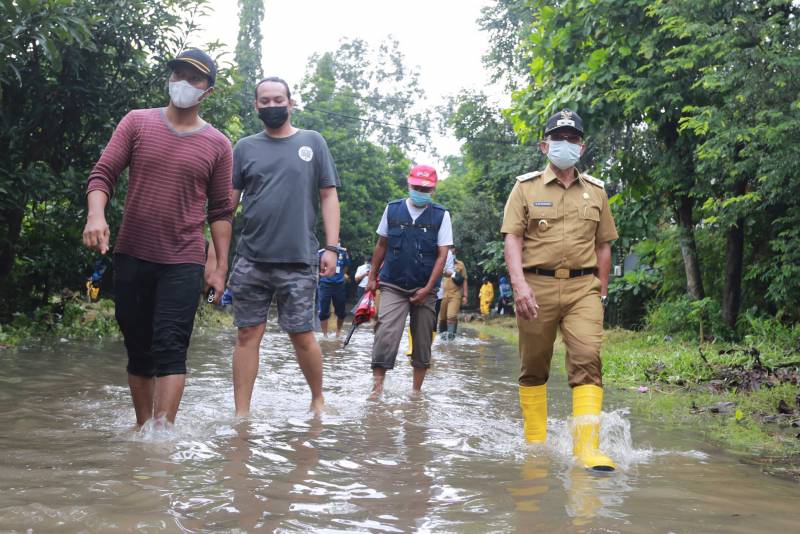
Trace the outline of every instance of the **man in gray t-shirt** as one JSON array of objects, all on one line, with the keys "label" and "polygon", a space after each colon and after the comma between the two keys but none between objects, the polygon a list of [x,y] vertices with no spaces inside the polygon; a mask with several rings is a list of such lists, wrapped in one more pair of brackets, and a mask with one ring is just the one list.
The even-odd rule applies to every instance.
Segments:
[{"label": "man in gray t-shirt", "polygon": [[315,263],[318,259],[317,252],[319,248],[315,232],[317,206],[321,189],[340,187],[339,178],[326,142],[318,132],[295,129],[295,133],[286,138],[274,138],[263,131],[238,141],[234,150],[233,187],[243,192],[242,230],[236,251],[237,255],[255,262],[270,263]]},{"label": "man in gray t-shirt", "polygon": [[[323,408],[321,350],[314,334],[315,314],[315,296],[318,274],[329,277],[335,271],[338,252],[340,212],[337,191],[340,181],[327,144],[318,132],[294,128],[289,120],[293,106],[288,85],[279,78],[265,78],[255,88],[255,107],[265,126],[264,131],[240,140],[234,148],[233,180],[234,198],[243,200],[241,231],[229,282],[233,297],[234,323],[239,328],[233,360],[234,393],[236,416],[248,415],[259,359],[259,346],[265,330],[268,309],[274,296],[277,303],[279,325],[289,334],[300,366],[312,392],[311,409],[317,413]],[[318,257],[319,244],[315,234],[317,204],[321,207],[326,238],[325,253]]]}]

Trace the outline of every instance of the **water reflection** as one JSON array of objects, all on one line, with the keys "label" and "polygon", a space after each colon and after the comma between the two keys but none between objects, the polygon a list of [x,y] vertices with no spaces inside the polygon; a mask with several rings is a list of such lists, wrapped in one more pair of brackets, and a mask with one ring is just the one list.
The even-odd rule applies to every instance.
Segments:
[{"label": "water reflection", "polygon": [[371,331],[361,328],[345,351],[339,341],[323,341],[326,398],[338,413],[315,418],[308,413],[308,391],[285,335],[268,331],[263,343],[261,367],[248,420],[234,420],[230,378],[233,332],[197,336],[192,345],[186,394],[175,428],[150,426],[141,433],[128,432],[131,414],[120,343],[34,348],[0,355],[0,451],[0,531],[112,531],[365,532],[696,531],[792,530],[795,526],[799,487],[765,476],[725,455],[709,455],[693,450],[703,445],[686,434],[634,422],[638,444],[631,435],[631,416],[609,394],[609,412],[603,416],[601,445],[617,462],[621,469],[604,477],[574,467],[569,426],[569,393],[558,375],[552,380],[548,443],[543,448],[530,447],[523,440],[515,383],[518,361],[513,347],[467,337],[434,344],[434,363],[421,396],[409,396],[411,372],[401,354],[396,372],[390,373],[382,400],[369,403]]}]

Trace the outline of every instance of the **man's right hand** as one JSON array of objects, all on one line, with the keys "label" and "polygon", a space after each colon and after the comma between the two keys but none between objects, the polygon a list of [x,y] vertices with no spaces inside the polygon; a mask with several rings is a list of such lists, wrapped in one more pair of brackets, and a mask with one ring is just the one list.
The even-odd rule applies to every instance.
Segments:
[{"label": "man's right hand", "polygon": [[524,282],[520,284],[513,285],[515,308],[515,313],[526,320],[532,320],[538,318],[538,310],[539,306],[532,290],[528,284]]},{"label": "man's right hand", "polygon": [[83,244],[89,248],[97,251],[102,254],[106,254],[109,248],[109,244],[110,232],[109,227],[103,214],[98,215],[91,215],[87,217],[87,221],[83,233]]},{"label": "man's right hand", "polygon": [[377,289],[378,285],[377,279],[370,277],[367,284],[365,288],[365,292],[373,291],[373,292]]}]

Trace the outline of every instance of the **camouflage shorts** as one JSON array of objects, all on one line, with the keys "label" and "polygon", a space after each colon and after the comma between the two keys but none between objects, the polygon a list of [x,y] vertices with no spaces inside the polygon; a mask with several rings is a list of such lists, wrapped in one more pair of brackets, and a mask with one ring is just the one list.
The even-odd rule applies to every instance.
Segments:
[{"label": "camouflage shorts", "polygon": [[300,333],[314,330],[316,317],[315,295],[318,278],[318,265],[267,263],[254,262],[238,255],[233,263],[229,284],[233,297],[234,324],[238,327],[252,326],[266,322],[268,311],[274,296],[277,302],[278,320],[279,326],[288,333]]}]

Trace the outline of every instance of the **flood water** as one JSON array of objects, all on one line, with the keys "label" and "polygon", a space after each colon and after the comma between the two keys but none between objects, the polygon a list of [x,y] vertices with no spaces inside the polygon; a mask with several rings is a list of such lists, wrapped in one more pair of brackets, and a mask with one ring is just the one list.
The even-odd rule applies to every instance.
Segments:
[{"label": "flood water", "polygon": [[232,416],[231,354],[234,332],[196,334],[189,354],[190,374],[176,427],[170,431],[150,427],[137,434],[129,430],[134,420],[126,383],[124,350],[120,341],[91,345],[67,342],[0,353],[0,530],[4,532],[108,531],[357,532],[798,532],[800,485],[770,477],[724,453],[708,448],[695,434],[655,427],[626,412],[624,398],[609,391],[603,421],[603,447],[620,465],[613,475],[594,475],[572,465],[566,419],[569,409],[568,391],[560,371],[550,381],[549,441],[545,448],[532,448],[523,441],[515,378],[518,365],[515,349],[498,342],[467,337],[434,344],[434,363],[419,397],[410,396],[411,368],[400,355],[396,369],[388,373],[385,397],[373,403],[366,400],[370,387],[369,354],[372,338],[369,328],[361,328],[345,351],[340,340],[323,340],[326,402],[338,412],[313,419],[307,412],[309,395],[285,334],[267,331],[250,419],[236,421]]}]

